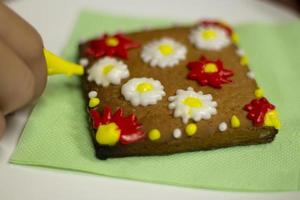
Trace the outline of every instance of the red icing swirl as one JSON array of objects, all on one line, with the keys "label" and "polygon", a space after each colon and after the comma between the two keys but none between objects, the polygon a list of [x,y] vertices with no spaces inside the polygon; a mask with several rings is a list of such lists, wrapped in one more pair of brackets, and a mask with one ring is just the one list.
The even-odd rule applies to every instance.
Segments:
[{"label": "red icing swirl", "polygon": [[108,35],[106,34],[102,36],[102,37],[88,41],[86,46],[84,50],[84,54],[87,56],[90,56],[95,58],[99,58],[105,56],[115,56],[126,59],[128,56],[127,50],[130,49],[139,47],[139,44],[134,42],[129,38],[122,34]]},{"label": "red icing swirl", "polygon": [[[233,76],[233,72],[230,70],[223,68],[223,63],[221,60],[213,61],[207,59],[203,56],[197,61],[195,61],[188,63],[187,67],[191,70],[190,71],[186,77],[192,80],[196,80],[199,84],[203,86],[208,85],[215,88],[221,88],[222,83],[223,84],[233,82],[227,78]],[[206,68],[208,64],[212,64],[214,67],[213,71],[207,72]]]},{"label": "red icing swirl", "polygon": [[247,118],[251,120],[254,126],[261,126],[263,125],[265,116],[268,111],[276,109],[275,108],[275,106],[270,103],[269,102],[265,97],[263,97],[259,99],[253,99],[250,103],[245,105],[244,108],[244,110],[248,111]]},{"label": "red icing swirl", "polygon": [[96,129],[100,126],[104,124],[112,123],[113,122],[117,125],[121,135],[120,136],[120,141],[118,141],[122,144],[130,144],[136,142],[141,139],[145,137],[144,131],[140,130],[142,126],[138,124],[136,116],[133,114],[126,116],[123,115],[123,108],[119,108],[113,115],[110,107],[104,107],[102,114],[100,113],[95,109],[91,109],[90,112],[90,116],[92,120],[93,124],[93,128]]}]

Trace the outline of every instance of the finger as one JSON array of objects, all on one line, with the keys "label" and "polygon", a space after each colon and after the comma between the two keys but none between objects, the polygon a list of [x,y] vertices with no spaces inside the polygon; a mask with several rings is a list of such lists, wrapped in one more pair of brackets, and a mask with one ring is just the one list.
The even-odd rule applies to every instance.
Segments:
[{"label": "finger", "polygon": [[5,115],[16,110],[21,107],[25,105],[29,102],[34,98],[35,90],[35,84],[34,77],[32,73],[29,69],[24,61],[19,57],[6,45],[0,40],[0,53],[1,57],[0,62],[0,109],[3,113]]},{"label": "finger", "polygon": [[47,77],[46,62],[43,53],[43,43],[41,38],[39,34],[35,29],[19,16],[10,9],[3,4],[0,3],[0,38],[20,57],[24,60],[29,67],[32,72],[34,76],[35,83],[35,97],[39,96],[45,88]]},{"label": "finger", "polygon": [[5,118],[1,111],[0,112],[0,139],[5,129],[6,123]]}]

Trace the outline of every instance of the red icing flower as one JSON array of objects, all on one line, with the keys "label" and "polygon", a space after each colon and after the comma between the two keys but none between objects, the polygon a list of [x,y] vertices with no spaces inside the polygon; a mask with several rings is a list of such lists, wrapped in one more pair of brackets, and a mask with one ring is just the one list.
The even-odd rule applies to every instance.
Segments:
[{"label": "red icing flower", "polygon": [[265,116],[268,111],[276,109],[275,108],[275,106],[270,103],[269,102],[265,97],[261,97],[263,98],[252,100],[248,105],[247,103],[244,107],[244,110],[248,111],[247,118],[251,120],[252,120],[254,126],[261,126],[263,125]]},{"label": "red icing flower", "polygon": [[231,70],[225,69],[223,68],[223,64],[221,60],[214,61],[208,60],[204,57],[202,56],[199,61],[195,61],[188,63],[187,67],[191,70],[190,71],[187,76],[189,79],[198,81],[199,84],[203,86],[207,85],[211,86],[215,88],[221,88],[221,85],[226,83],[233,82],[227,78],[233,76],[233,72]]},{"label": "red icing flower", "polygon": [[110,107],[104,107],[103,112],[101,115],[96,109],[91,109],[90,111],[90,115],[92,119],[94,129],[98,129],[99,126],[111,123],[115,123],[120,131],[120,138],[119,142],[123,144],[128,144],[133,143],[145,137],[145,136],[144,132],[139,129],[142,127],[140,124],[138,124],[136,116],[132,114],[128,116],[123,116],[123,112],[122,108],[119,108],[113,115]]},{"label": "red icing flower", "polygon": [[106,34],[100,38],[88,41],[86,49],[84,50],[84,54],[88,56],[91,56],[95,58],[99,58],[103,56],[117,56],[121,58],[127,58],[127,50],[130,49],[139,47],[139,44],[135,43],[131,39],[127,37],[122,34],[117,34],[110,36]]},{"label": "red icing flower", "polygon": [[233,32],[231,28],[231,27],[224,23],[219,21],[211,20],[202,20],[204,21],[200,21],[200,25],[201,25],[205,27],[212,26],[216,26],[221,28],[225,30],[229,36],[231,36]]}]

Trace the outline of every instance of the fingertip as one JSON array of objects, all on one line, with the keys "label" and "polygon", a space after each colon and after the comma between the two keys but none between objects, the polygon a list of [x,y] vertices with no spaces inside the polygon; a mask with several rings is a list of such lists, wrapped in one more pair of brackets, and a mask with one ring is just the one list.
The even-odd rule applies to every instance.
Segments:
[{"label": "fingertip", "polygon": [[6,121],[4,116],[2,112],[0,112],[0,140],[5,130],[6,125]]}]

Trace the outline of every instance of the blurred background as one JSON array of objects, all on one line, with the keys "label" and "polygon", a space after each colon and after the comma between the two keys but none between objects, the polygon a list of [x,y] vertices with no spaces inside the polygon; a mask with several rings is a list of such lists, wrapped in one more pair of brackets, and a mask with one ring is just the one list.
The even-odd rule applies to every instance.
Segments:
[{"label": "blurred background", "polygon": [[289,8],[296,11],[298,13],[300,13],[300,1],[298,0],[267,0],[270,1],[280,4]]}]

